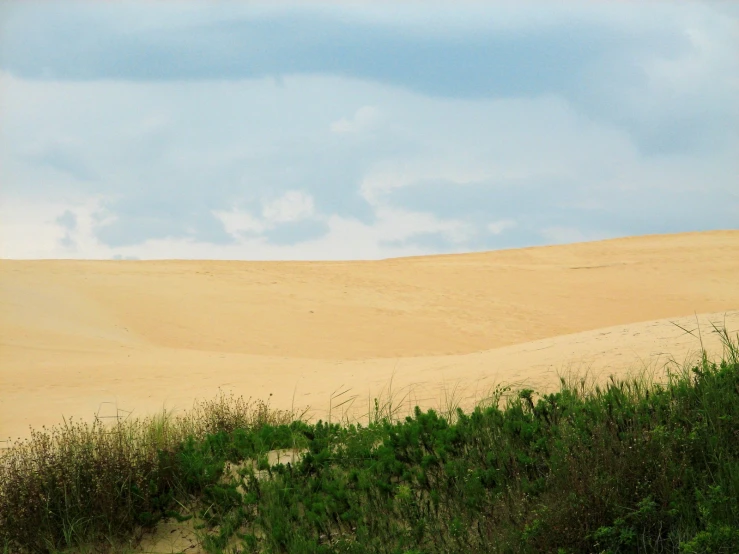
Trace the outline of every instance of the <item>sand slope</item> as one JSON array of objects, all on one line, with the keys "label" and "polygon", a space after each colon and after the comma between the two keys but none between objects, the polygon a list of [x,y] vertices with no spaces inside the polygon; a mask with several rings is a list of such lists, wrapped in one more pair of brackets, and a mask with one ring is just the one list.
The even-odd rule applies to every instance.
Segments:
[{"label": "sand slope", "polygon": [[699,345],[670,322],[682,318],[680,325],[695,325],[694,313],[705,314],[702,325],[725,318],[730,331],[739,328],[739,230],[632,238],[559,246],[449,256],[436,256],[365,262],[93,261],[0,261],[0,435],[26,435],[28,425],[57,423],[62,415],[88,417],[97,411],[108,416],[116,408],[144,412],[174,406],[187,407],[195,397],[213,396],[219,387],[249,396],[273,396],[273,405],[310,404],[324,413],[332,392],[347,387],[363,403],[394,375],[395,390],[415,383],[416,400],[435,403],[440,385],[465,381],[467,394],[491,381],[526,381],[541,387],[555,380],[555,370],[571,364],[622,371],[639,359],[655,364],[660,351],[680,356]]}]

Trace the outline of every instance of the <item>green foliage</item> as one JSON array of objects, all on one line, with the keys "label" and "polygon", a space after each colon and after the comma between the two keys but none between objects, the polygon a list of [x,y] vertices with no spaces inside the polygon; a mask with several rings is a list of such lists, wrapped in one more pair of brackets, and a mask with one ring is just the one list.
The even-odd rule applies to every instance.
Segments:
[{"label": "green foliage", "polygon": [[683,554],[724,553],[729,554],[739,552],[739,527],[727,525],[716,526],[714,525],[709,525],[708,529],[697,533],[695,537],[681,545],[680,550]]},{"label": "green foliage", "polygon": [[[26,465],[0,475],[0,539],[18,550],[41,552],[75,544],[92,533],[90,529],[107,529],[122,534],[135,525],[151,525],[175,509],[185,502],[199,522],[203,546],[208,552],[333,553],[385,553],[389,554],[477,552],[739,553],[739,362],[729,355],[720,365],[704,362],[690,371],[671,375],[665,384],[613,380],[591,391],[563,384],[558,393],[543,395],[524,389],[503,403],[493,402],[467,413],[457,409],[455,414],[419,410],[399,422],[389,417],[373,418],[368,426],[261,419],[248,425],[227,425],[184,437],[150,458],[122,458],[114,471],[93,463],[96,456],[78,453],[62,466],[71,470],[63,480],[49,470],[38,483]],[[116,508],[83,500],[92,491],[81,484],[104,478],[122,491],[116,495],[126,501]],[[301,449],[303,456],[295,463],[270,464],[268,452],[277,449]],[[17,450],[13,464],[28,463],[33,450]],[[41,511],[40,491],[57,503],[47,512]],[[9,484],[21,482],[24,497],[11,491]],[[60,457],[66,451],[59,446],[44,450]],[[35,526],[43,531],[45,543],[29,531]],[[112,442],[103,446],[115,453]]]},{"label": "green foliage", "polygon": [[29,439],[16,441],[0,458],[0,545],[9,552],[54,552],[85,547],[95,550],[118,540],[132,537],[137,529],[151,527],[165,516],[169,517],[191,494],[201,495],[205,489],[217,481],[223,470],[223,458],[242,447],[242,443],[224,432],[245,433],[247,429],[258,430],[266,424],[286,423],[292,419],[292,414],[270,410],[267,404],[222,395],[216,399],[197,405],[186,415],[174,419],[170,414],[139,420],[119,420],[110,425],[96,419],[92,424],[69,421],[50,430],[32,431]]}]

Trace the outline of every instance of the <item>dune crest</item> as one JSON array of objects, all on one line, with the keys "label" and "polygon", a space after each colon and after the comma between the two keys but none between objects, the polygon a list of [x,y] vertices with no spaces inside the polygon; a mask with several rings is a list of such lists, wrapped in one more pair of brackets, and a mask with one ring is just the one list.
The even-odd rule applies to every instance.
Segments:
[{"label": "dune crest", "polygon": [[420,402],[432,403],[442,384],[456,382],[525,381],[534,386],[548,386],[556,372],[569,364],[621,370],[664,352],[679,357],[700,345],[671,322],[695,326],[697,312],[704,332],[725,319],[728,330],[739,329],[739,230],[630,238],[559,246],[454,255],[351,262],[125,261],[0,261],[0,383],[0,435],[24,436],[29,425],[54,424],[64,416],[112,415],[116,409],[144,412],[175,406],[185,409],[195,397],[210,397],[220,388],[248,396],[267,397],[281,407],[310,404],[321,414],[332,393],[344,387],[363,399],[392,376],[397,387],[415,385]]}]

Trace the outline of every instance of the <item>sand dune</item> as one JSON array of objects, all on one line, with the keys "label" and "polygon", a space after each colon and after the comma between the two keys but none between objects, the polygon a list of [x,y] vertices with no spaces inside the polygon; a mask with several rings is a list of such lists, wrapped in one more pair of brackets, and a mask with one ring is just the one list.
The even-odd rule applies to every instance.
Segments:
[{"label": "sand dune", "polygon": [[431,405],[439,401],[440,390],[461,382],[470,399],[494,382],[526,382],[537,387],[553,385],[558,370],[591,368],[604,373],[625,371],[636,364],[662,365],[668,352],[678,358],[699,347],[698,341],[671,323],[696,327],[696,312],[710,346],[717,349],[716,338],[707,333],[709,321],[723,323],[735,333],[739,325],[739,230],[630,238],[559,246],[457,255],[356,262],[117,261],[0,261],[0,436],[26,435],[28,425],[54,424],[64,416],[110,415],[116,408],[141,413],[173,406],[187,408],[195,397],[212,397],[220,387],[247,396],[271,397],[274,406],[312,405],[317,415],[325,414],[332,393],[350,388],[342,399],[355,395],[357,411],[393,377],[394,390],[414,390],[411,400]]}]

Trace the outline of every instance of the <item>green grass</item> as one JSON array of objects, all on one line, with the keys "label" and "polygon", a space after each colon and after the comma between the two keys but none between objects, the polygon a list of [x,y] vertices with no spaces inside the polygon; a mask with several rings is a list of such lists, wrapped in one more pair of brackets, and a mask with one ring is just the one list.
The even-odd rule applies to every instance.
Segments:
[{"label": "green grass", "polygon": [[97,419],[92,423],[68,421],[51,429],[32,430],[30,438],[16,441],[0,456],[0,552],[47,552],[88,550],[105,551],[107,547],[134,541],[141,530],[152,526],[198,491],[185,481],[188,476],[183,473],[186,463],[182,453],[188,441],[206,441],[216,433],[259,428],[291,421],[294,414],[270,409],[266,403],[221,394],[218,398],[195,405],[191,411],[176,417],[167,411],[155,417],[119,420],[109,425]]},{"label": "green grass", "polygon": [[[532,390],[507,391],[499,389],[472,412],[461,411],[450,396],[442,411],[416,411],[402,420],[389,402],[374,401],[367,425],[303,421],[293,414],[273,411],[265,404],[224,397],[200,406],[189,415],[123,422],[113,426],[73,424],[38,433],[9,449],[0,468],[0,544],[9,552],[102,551],[135,538],[137,533],[168,517],[193,519],[206,552],[372,553],[535,552],[582,553],[600,552],[739,553],[739,340],[718,329],[724,340],[724,359],[714,364],[706,355],[693,367],[672,371],[662,383],[643,379],[615,380],[593,387],[563,380],[558,392],[538,395]],[[283,448],[307,451],[296,464],[269,465],[266,453]]]}]

